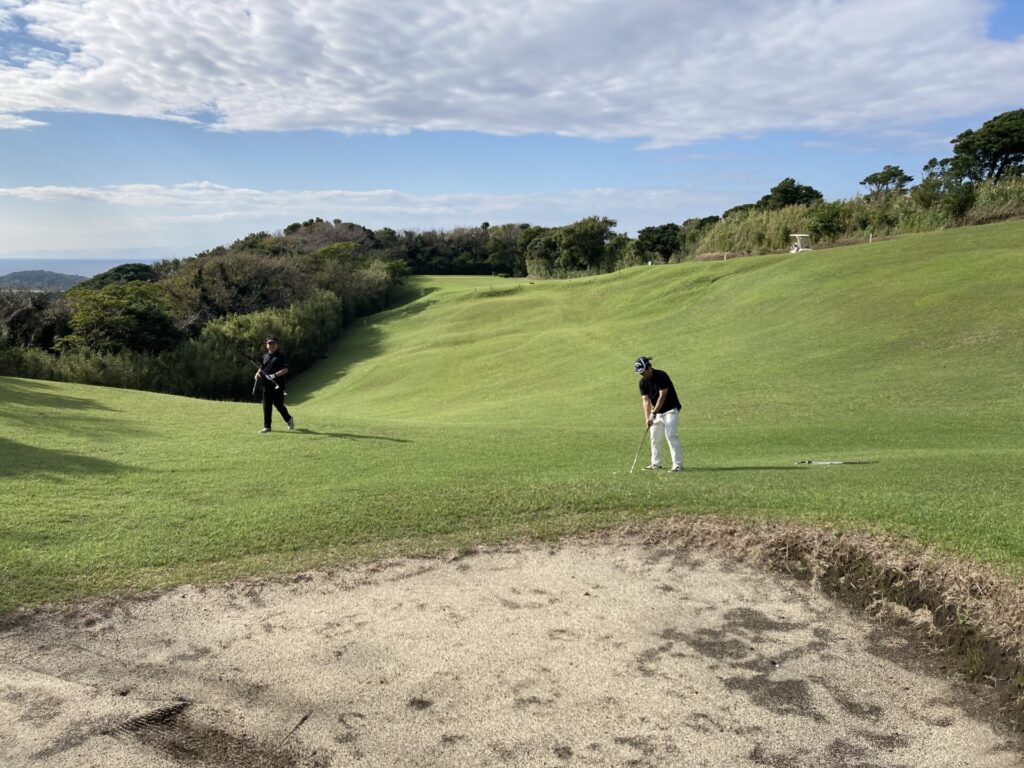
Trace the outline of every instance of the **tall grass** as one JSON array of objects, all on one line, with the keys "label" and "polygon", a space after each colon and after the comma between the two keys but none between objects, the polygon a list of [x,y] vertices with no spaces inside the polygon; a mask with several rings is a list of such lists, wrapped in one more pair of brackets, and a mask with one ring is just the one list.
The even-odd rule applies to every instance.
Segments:
[{"label": "tall grass", "polygon": [[998,182],[987,181],[974,185],[974,203],[963,216],[940,200],[926,207],[917,203],[909,194],[892,194],[872,196],[857,196],[850,199],[804,206],[792,206],[776,210],[748,210],[735,213],[717,222],[698,243],[693,254],[698,256],[715,253],[725,253],[746,255],[782,251],[791,246],[790,234],[810,233],[818,245],[847,244],[866,241],[872,238],[931,231],[963,225],[987,223],[1024,216],[1024,178],[1009,178]]},{"label": "tall grass", "polygon": [[998,184],[989,183],[978,185],[976,192],[976,203],[966,217],[967,223],[987,223],[1004,219],[1024,216],[1024,176],[1001,180]]}]

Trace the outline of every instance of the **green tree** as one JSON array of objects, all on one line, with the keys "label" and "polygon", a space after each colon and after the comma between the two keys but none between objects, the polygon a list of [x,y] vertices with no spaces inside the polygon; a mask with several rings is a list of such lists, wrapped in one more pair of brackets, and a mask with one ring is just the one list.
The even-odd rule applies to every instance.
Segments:
[{"label": "green tree", "polygon": [[611,269],[619,269],[638,264],[639,260],[635,252],[635,241],[627,235],[623,233],[613,233],[606,245],[607,257],[612,266]]},{"label": "green tree", "polygon": [[120,265],[92,277],[78,284],[75,289],[99,289],[113,283],[124,283],[136,281],[149,282],[157,282],[158,274],[152,265],[140,263],[129,263]]},{"label": "green tree", "polygon": [[59,337],[69,332],[70,309],[66,294],[29,291],[0,291],[0,337],[13,347],[35,347],[49,351]]},{"label": "green tree", "polygon": [[638,231],[635,247],[637,257],[642,261],[668,262],[671,258],[680,248],[680,226],[673,223],[668,223],[661,225],[646,227]]},{"label": "green tree", "polygon": [[83,347],[98,353],[116,353],[126,350],[142,352],[155,352],[178,343],[182,337],[174,321],[166,293],[160,286],[146,282],[137,281],[126,283],[112,283],[98,290],[84,289],[69,297],[73,311],[69,323],[73,334],[61,338],[61,347]]},{"label": "green tree", "polygon": [[871,195],[876,197],[904,190],[907,184],[913,181],[913,177],[905,173],[901,167],[886,164],[882,170],[867,176],[859,184],[867,186]]},{"label": "green tree", "polygon": [[558,234],[559,251],[556,260],[556,267],[568,271],[610,268],[606,246],[612,235],[612,230],[616,225],[616,221],[603,217],[591,216],[560,228]]},{"label": "green tree", "polygon": [[722,219],[717,216],[710,216],[701,218],[693,218],[685,220],[679,229],[679,246],[681,254],[685,257],[689,257],[696,253],[698,244],[707,232]]},{"label": "green tree", "polygon": [[254,252],[228,252],[221,254],[192,260],[181,268],[173,277],[162,282],[173,299],[181,326],[196,332],[212,319],[231,314],[252,312],[274,307],[283,307],[310,294],[314,288],[314,279],[300,269],[300,264]]},{"label": "green tree", "polygon": [[933,157],[923,168],[924,172],[920,183],[911,189],[911,197],[914,202],[923,209],[928,210],[940,200],[944,191],[944,185],[942,176],[934,172],[934,168],[938,161]]},{"label": "green tree", "polygon": [[561,247],[557,237],[557,230],[546,229],[538,227],[530,229],[539,230],[530,233],[525,251],[525,262],[528,275],[538,277],[546,277],[550,276]]},{"label": "green tree", "polygon": [[813,206],[810,212],[808,229],[810,234],[817,240],[832,238],[844,232],[844,204],[840,201],[834,201]]},{"label": "green tree", "polygon": [[794,205],[808,205],[823,200],[822,193],[810,186],[798,184],[795,179],[787,177],[774,187],[754,205],[758,208],[764,210],[775,210]]},{"label": "green tree", "polygon": [[943,206],[954,219],[961,219],[973,208],[976,198],[976,192],[975,185],[971,182],[954,181],[946,186],[941,202]]},{"label": "green tree", "polygon": [[492,273],[513,275],[520,276],[525,274],[525,261],[520,257],[521,253],[519,243],[524,226],[517,224],[501,224],[487,227],[487,242],[486,247],[487,261],[490,266]]},{"label": "green tree", "polygon": [[953,157],[939,162],[958,180],[980,181],[990,179],[996,182],[1007,175],[1020,175],[1024,170],[1024,108],[1000,114],[987,121],[977,130],[964,131],[952,140]]}]

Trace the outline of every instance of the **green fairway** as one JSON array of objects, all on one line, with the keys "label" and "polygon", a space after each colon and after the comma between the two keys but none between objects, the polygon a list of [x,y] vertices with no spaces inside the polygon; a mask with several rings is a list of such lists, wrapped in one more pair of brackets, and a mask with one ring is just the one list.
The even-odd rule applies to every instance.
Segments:
[{"label": "green fairway", "polygon": [[[260,436],[260,406],[0,377],[0,472],[8,492],[0,519],[0,612],[25,604],[180,582],[284,571],[394,553],[423,553],[522,535],[548,536],[667,514],[702,514],[815,521],[905,535],[1024,575],[1024,222],[1010,222],[817,252],[640,268],[592,278],[550,282],[490,278],[426,277],[409,280],[411,301],[355,324],[328,359],[287,386],[298,430],[287,433],[275,413],[275,432]],[[684,404],[679,426],[688,468],[683,474],[653,473],[627,473],[645,428],[632,360],[642,353],[671,374]],[[877,460],[871,465],[797,466],[805,459]]]}]

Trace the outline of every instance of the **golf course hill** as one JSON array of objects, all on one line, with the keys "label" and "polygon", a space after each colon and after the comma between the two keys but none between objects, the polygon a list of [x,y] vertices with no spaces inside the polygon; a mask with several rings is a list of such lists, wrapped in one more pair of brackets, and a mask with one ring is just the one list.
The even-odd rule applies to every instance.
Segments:
[{"label": "golf course hill", "polygon": [[[631,268],[617,273],[559,281],[481,277],[416,277],[406,280],[404,302],[355,323],[324,361],[286,385],[297,429],[289,432],[276,414],[272,433],[260,436],[260,406],[0,376],[3,427],[0,465],[13,503],[0,522],[0,611],[109,593],[301,570],[393,555],[432,554],[523,537],[542,539],[670,517],[795,524],[833,531],[880,535],[939,553],[1017,583],[1024,572],[1024,534],[1019,507],[1024,494],[1024,222],[1012,221],[811,252]],[[686,472],[652,472],[628,472],[645,430],[633,359],[645,354],[671,375],[683,402],[680,425]]]}]

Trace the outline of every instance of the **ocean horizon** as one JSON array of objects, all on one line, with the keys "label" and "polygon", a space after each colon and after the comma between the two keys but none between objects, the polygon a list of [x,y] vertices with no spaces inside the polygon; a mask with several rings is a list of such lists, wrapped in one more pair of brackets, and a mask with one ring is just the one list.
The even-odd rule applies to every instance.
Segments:
[{"label": "ocean horizon", "polygon": [[16,272],[42,270],[62,274],[90,277],[106,271],[121,264],[134,263],[152,264],[165,259],[176,258],[171,252],[166,254],[149,252],[130,252],[102,257],[51,256],[14,254],[8,255],[0,254],[0,277]]}]

